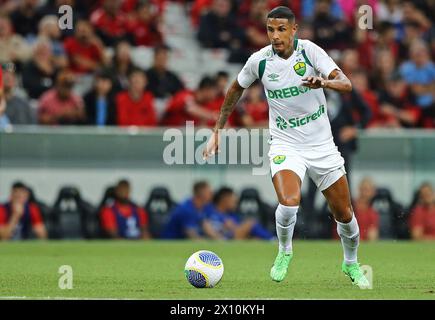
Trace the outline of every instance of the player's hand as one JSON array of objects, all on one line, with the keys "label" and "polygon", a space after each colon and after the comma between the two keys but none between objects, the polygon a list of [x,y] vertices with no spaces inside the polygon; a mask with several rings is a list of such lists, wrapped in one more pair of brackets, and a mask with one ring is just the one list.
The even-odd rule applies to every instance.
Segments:
[{"label": "player's hand", "polygon": [[219,133],[218,131],[214,131],[208,141],[206,147],[203,151],[203,160],[207,160],[207,158],[213,155],[218,152],[219,152],[219,146],[220,140]]},{"label": "player's hand", "polygon": [[310,76],[302,79],[302,81],[306,81],[301,84],[312,89],[324,88],[326,85],[326,80],[321,77],[313,76],[315,77]]}]

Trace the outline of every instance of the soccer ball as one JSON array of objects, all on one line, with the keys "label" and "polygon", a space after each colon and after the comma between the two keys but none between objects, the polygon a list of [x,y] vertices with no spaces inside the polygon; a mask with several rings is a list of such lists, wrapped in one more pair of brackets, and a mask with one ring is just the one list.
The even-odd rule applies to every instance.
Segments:
[{"label": "soccer ball", "polygon": [[187,279],[190,284],[197,288],[211,288],[217,285],[223,276],[224,268],[222,260],[214,253],[210,251],[205,250],[201,250],[196,252],[190,256],[186,263],[184,271],[185,275]]}]

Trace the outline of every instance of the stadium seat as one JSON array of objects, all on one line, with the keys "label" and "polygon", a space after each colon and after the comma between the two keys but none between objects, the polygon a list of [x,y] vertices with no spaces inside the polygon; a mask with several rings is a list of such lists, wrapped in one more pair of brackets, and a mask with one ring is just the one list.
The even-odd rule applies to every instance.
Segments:
[{"label": "stadium seat", "polygon": [[275,220],[274,216],[275,208],[269,205],[262,200],[258,191],[256,188],[246,188],[241,191],[238,205],[237,212],[241,214],[242,218],[253,218],[257,219],[260,223],[270,231],[274,233],[275,227]]},{"label": "stadium seat", "polygon": [[[379,238],[384,239],[389,239],[398,237],[399,228],[402,229],[403,222],[407,223],[403,214],[403,207],[399,203],[395,202],[389,190],[385,188],[379,188],[376,190],[376,194],[372,200],[372,205],[375,210],[379,213]],[[403,234],[403,229],[399,231]]]},{"label": "stadium seat", "polygon": [[94,225],[92,224],[95,220],[93,216],[95,211],[93,207],[87,202],[82,199],[78,189],[72,186],[65,186],[60,190],[56,201],[50,215],[50,220],[53,226],[53,230],[52,237],[58,239],[80,239],[84,238],[88,239],[92,237]]},{"label": "stadium seat", "polygon": [[108,186],[105,191],[102,199],[98,207],[98,211],[100,210],[105,206],[111,206],[115,199],[115,186]]},{"label": "stadium seat", "polygon": [[138,47],[133,47],[131,50],[131,58],[133,63],[138,67],[144,70],[145,70],[151,67],[153,59],[153,49],[148,47],[142,46],[136,46]]},{"label": "stadium seat", "polygon": [[[326,239],[331,239],[332,234],[335,228],[335,221],[331,211],[327,202],[328,201],[324,201],[322,206],[320,210],[314,214],[310,215],[312,220],[306,223],[309,225],[307,238]],[[304,214],[302,210],[301,214],[298,214],[298,221]]]},{"label": "stadium seat", "polygon": [[[51,210],[51,208],[45,203],[36,198],[35,194],[32,188],[31,188],[27,186],[28,189],[30,194],[29,198],[29,202],[35,203],[38,207],[41,213],[43,221],[45,225],[45,226],[49,236],[50,234],[51,226],[49,221],[49,217]],[[34,235],[32,234],[30,238],[33,239]]]},{"label": "stadium seat", "polygon": [[159,238],[163,228],[166,224],[168,220],[171,210],[176,204],[170,195],[169,190],[165,187],[156,187],[152,189],[144,207],[149,216],[149,226],[151,234],[155,238]]},{"label": "stadium seat", "polygon": [[102,208],[106,206],[111,206],[113,203],[115,199],[115,186],[110,186],[105,189],[102,199],[94,212],[93,216],[94,220],[93,223],[95,226],[93,237],[98,238],[106,238],[106,234],[103,231],[101,227],[100,214]]}]

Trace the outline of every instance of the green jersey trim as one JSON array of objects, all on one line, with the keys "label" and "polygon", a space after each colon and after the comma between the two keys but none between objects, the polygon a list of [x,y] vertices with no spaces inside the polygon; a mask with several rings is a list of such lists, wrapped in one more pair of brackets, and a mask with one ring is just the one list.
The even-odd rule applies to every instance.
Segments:
[{"label": "green jersey trim", "polygon": [[265,71],[266,61],[266,59],[264,59],[260,61],[259,66],[259,79],[261,80]]},{"label": "green jersey trim", "polygon": [[302,52],[303,57],[304,57],[306,63],[312,67],[313,67],[313,66],[308,58],[306,54],[305,49],[303,49]]}]

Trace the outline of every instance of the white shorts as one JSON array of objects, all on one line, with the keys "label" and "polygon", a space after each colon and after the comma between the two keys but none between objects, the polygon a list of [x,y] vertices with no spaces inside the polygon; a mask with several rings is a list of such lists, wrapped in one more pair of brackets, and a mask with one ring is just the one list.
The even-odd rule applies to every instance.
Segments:
[{"label": "white shorts", "polygon": [[268,155],[270,160],[271,178],[279,171],[284,170],[291,170],[297,174],[303,183],[306,171],[321,192],[334,183],[346,173],[344,166],[344,160],[334,143],[314,148],[307,148],[297,149],[281,143],[274,142],[270,147]]}]

